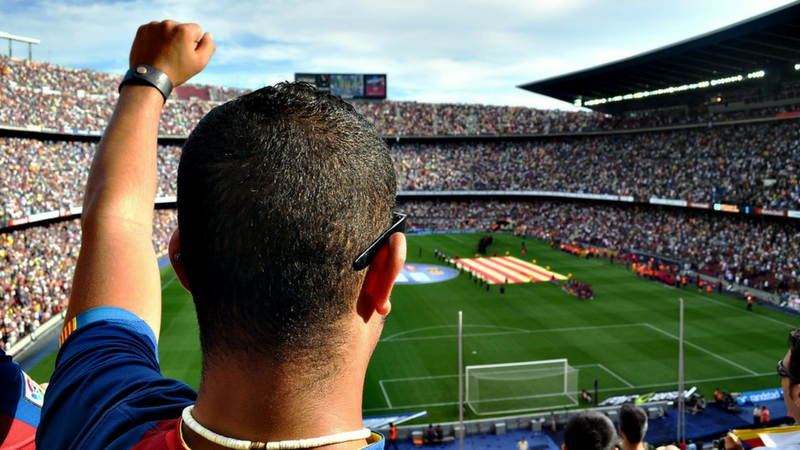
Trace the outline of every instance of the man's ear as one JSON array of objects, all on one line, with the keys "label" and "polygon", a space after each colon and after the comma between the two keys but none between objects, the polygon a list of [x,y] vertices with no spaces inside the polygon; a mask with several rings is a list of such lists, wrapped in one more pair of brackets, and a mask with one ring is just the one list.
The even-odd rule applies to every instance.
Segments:
[{"label": "man's ear", "polygon": [[391,235],[388,241],[378,252],[370,264],[360,293],[358,311],[365,322],[371,317],[373,311],[383,316],[387,315],[391,310],[390,295],[395,281],[406,260],[406,239],[403,233],[396,233]]},{"label": "man's ear", "polygon": [[179,229],[176,228],[171,237],[168,250],[171,264],[180,282],[187,291],[191,292],[190,284],[186,275],[184,263],[180,258],[180,249],[181,249]]}]

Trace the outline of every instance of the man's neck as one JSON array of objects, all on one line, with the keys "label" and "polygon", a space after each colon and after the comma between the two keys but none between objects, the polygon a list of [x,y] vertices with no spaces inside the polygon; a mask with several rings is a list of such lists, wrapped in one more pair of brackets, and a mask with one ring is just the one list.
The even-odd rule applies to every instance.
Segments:
[{"label": "man's neck", "polygon": [[[357,368],[339,370],[336,376],[323,381],[312,381],[309,376],[313,369],[287,371],[279,365],[268,369],[242,371],[236,364],[215,364],[215,368],[206,369],[193,413],[195,420],[204,427],[222,436],[259,442],[274,442],[286,440],[308,439],[363,429],[361,410],[364,373]],[[183,431],[187,445],[193,450],[219,449],[224,448],[210,442],[192,431],[184,424]],[[363,439],[324,447],[331,450],[350,450],[364,447],[368,443]]]},{"label": "man's neck", "polygon": [[633,443],[630,442],[625,439],[623,439],[623,450],[645,450],[645,448],[643,444],[643,442]]}]

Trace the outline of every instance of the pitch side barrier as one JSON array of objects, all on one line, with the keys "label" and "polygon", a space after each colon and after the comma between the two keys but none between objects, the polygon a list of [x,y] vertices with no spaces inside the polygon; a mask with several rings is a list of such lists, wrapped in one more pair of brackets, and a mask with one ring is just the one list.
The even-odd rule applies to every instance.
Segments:
[{"label": "pitch side barrier", "polygon": [[[43,359],[42,355],[46,356],[58,349],[58,338],[62,329],[66,312],[66,307],[61,312],[57,313],[30,333],[20,339],[5,352],[12,356],[16,362],[23,366],[23,370],[28,370]],[[27,364],[28,359],[36,359],[31,364]]]},{"label": "pitch side barrier", "polygon": [[[397,194],[399,199],[458,197],[482,198],[503,197],[534,198],[553,198],[593,200],[633,203],[634,199],[630,196],[603,195],[562,192],[494,190],[489,191],[402,191]],[[82,206],[67,209],[40,213],[0,222],[0,233],[11,231],[32,226],[38,226],[50,223],[71,220],[79,218],[82,212]],[[155,209],[167,209],[176,207],[176,196],[158,197],[155,202]]]},{"label": "pitch side barrier", "polygon": [[[464,421],[464,427],[465,435],[488,434],[503,435],[506,431],[523,430],[529,430],[535,432],[541,432],[547,430],[562,430],[570,418],[586,408],[575,408],[541,413],[520,415],[508,417],[499,417]],[[398,440],[412,440],[422,442],[423,436],[428,423],[438,424],[430,421],[429,417],[424,424],[398,426]],[[664,417],[671,406],[671,402],[665,401],[659,401],[638,405],[646,411],[650,419]],[[459,422],[449,422],[445,423],[438,423],[442,428],[444,437],[443,441],[458,440],[461,427]],[[605,414],[616,424],[618,420],[618,414],[621,404],[613,406],[590,408]],[[388,428],[376,430],[388,435]]]},{"label": "pitch side barrier", "polygon": [[[31,215],[0,222],[0,234],[17,230],[59,222],[72,220],[80,218],[82,213],[82,206],[77,206],[66,209],[39,213]],[[170,196],[166,197],[157,198],[153,209],[168,209],[175,208],[176,204],[176,196]]]}]

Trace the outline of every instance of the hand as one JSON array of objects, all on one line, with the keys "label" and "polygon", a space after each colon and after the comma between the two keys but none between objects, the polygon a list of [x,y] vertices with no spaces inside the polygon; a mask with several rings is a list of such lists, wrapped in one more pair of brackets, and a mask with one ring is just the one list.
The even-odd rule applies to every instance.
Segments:
[{"label": "hand", "polygon": [[183,24],[169,20],[161,22],[153,22],[141,26],[138,30],[130,54],[130,67],[140,64],[151,65],[168,75],[174,86],[179,86],[204,69],[216,49],[210,32],[203,33],[201,27],[196,24]]},{"label": "hand", "polygon": [[725,450],[743,450],[743,445],[739,437],[732,432],[728,432],[725,438]]}]

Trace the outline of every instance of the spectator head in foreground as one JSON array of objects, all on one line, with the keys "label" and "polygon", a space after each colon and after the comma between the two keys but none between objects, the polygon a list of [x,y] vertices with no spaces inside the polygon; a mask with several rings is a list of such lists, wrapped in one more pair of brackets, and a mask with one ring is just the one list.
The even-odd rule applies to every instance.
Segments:
[{"label": "spectator head in foreground", "polygon": [[[372,125],[345,103],[306,84],[285,84],[264,88],[214,109],[198,124],[184,147],[178,171],[178,231],[170,248],[178,277],[192,293],[196,307],[203,355],[203,384],[211,389],[208,404],[200,391],[195,419],[208,424],[219,403],[248,403],[257,410],[285,407],[290,413],[270,420],[262,426],[284,438],[312,438],[319,432],[317,419],[306,423],[309,411],[349,412],[349,418],[326,432],[361,430],[361,397],[366,368],[390,309],[389,294],[405,258],[405,241],[401,234],[405,216],[394,214],[396,185],[394,168],[386,145]],[[232,400],[226,381],[231,366],[238,367],[245,379],[261,379],[264,391],[254,403],[251,392]],[[304,434],[284,435],[289,423]]]},{"label": "spectator head in foreground", "polygon": [[619,430],[620,434],[623,439],[623,446],[625,450],[629,450],[643,448],[643,441],[648,428],[648,419],[644,410],[632,403],[627,403],[622,405],[619,411]]},{"label": "spectator head in foreground", "polygon": [[173,85],[180,85],[204,68],[215,48],[211,36],[196,25],[166,21],[149,23],[139,28],[130,54],[131,68],[121,84],[119,101],[96,152],[88,178],[82,219],[83,235],[61,347],[42,416],[49,426],[39,429],[37,444],[40,448],[145,448],[161,449],[284,448],[303,449],[327,446],[332,449],[383,448],[381,436],[363,428],[361,409],[365,372],[391,306],[389,295],[405,259],[404,215],[394,213],[396,181],[392,160],[382,137],[351,106],[306,84],[285,83],[248,94],[213,110],[199,123],[185,144],[178,170],[178,228],[170,242],[170,259],[179,280],[192,294],[196,307],[202,353],[202,369],[199,393],[180,381],[163,378],[158,361],[157,341],[161,325],[161,282],[152,243],[152,218],[157,179],[156,158],[159,116]]},{"label": "spectator head in foreground", "polygon": [[[317,91],[312,85],[286,83],[253,92],[214,109],[200,121],[183,148],[178,173],[178,210],[179,234],[172,250],[180,255],[178,274],[192,293],[197,309],[205,371],[219,362],[246,361],[246,365],[305,364],[300,377],[317,382],[341,371],[343,362],[354,357],[349,341],[357,337],[375,338],[380,326],[366,336],[356,336],[353,321],[368,310],[357,306],[358,300],[374,300],[389,293],[393,278],[376,293],[361,294],[362,288],[374,287],[379,270],[384,267],[389,245],[368,271],[353,267],[357,258],[381,233],[397,224],[394,214],[396,185],[394,168],[386,145],[374,127],[342,100]],[[388,303],[378,309],[388,314]],[[390,241],[400,245],[396,235]]]},{"label": "spectator head in foreground", "polygon": [[[779,360],[777,364],[777,372],[781,379],[784,401],[789,415],[796,420],[800,415],[800,328],[795,328],[789,333],[788,340],[788,345],[789,349],[783,359]],[[740,450],[744,448],[741,440],[735,433],[729,432],[725,438],[725,448],[729,450]],[[800,435],[794,431],[791,443],[796,444],[800,443]],[[762,408],[767,409],[766,405]]]},{"label": "spectator head in foreground", "polygon": [[610,450],[614,448],[617,436],[612,422],[607,416],[599,412],[592,410],[586,410],[578,413],[569,420],[564,431],[564,444],[561,450]]},{"label": "spectator head in foreground", "polygon": [[781,382],[784,395],[784,401],[790,416],[796,419],[800,416],[800,328],[795,328],[789,333],[788,342],[789,348],[784,358],[778,362],[778,373],[781,377]]}]

